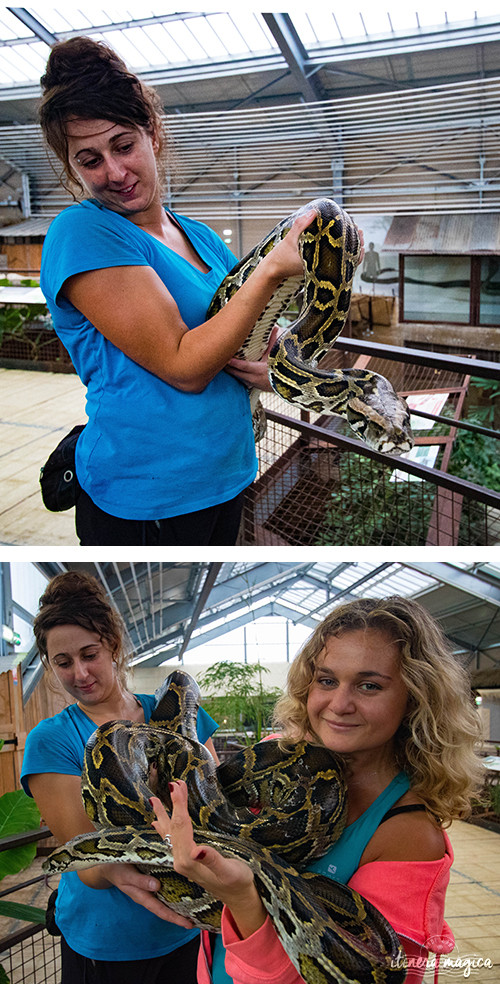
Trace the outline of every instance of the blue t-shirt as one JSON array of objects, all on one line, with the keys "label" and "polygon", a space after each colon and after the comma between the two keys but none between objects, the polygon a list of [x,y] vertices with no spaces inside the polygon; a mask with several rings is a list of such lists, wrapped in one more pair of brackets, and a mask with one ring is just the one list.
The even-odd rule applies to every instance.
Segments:
[{"label": "blue t-shirt", "polygon": [[[61,874],[56,905],[56,922],[69,946],[81,955],[98,960],[140,960],[164,955],[199,935],[197,929],[188,930],[162,920],[131,899],[114,886],[100,890],[90,888],[82,882],[76,871]],[[85,746],[97,725],[74,703],[55,716],[41,721],[27,736],[22,769],[21,782],[27,794],[31,796],[28,779],[31,774],[52,773],[81,776]],[[200,707],[197,720],[198,740],[204,744],[217,728],[217,723]],[[138,695],[147,723],[156,704],[154,695]]]},{"label": "blue t-shirt", "polygon": [[87,389],[87,412],[89,420],[77,443],[76,466],[79,483],[98,507],[119,518],[145,520],[169,518],[231,500],[253,481],[257,467],[248,391],[244,385],[224,371],[219,372],[201,393],[188,393],[174,388],[132,360],[99,332],[60,292],[66,280],[79,272],[121,266],[148,266],[156,271],[179,307],[180,315],[189,329],[204,322],[212,295],[237,260],[218,236],[205,225],[186,217],[174,216],[209,270],[201,271],[130,220],[90,199],[65,209],[51,224],[42,250],[41,285],[57,333],[70,355],[76,370]]},{"label": "blue t-shirt", "polygon": [[[399,800],[410,787],[408,776],[404,772],[400,772],[364,813],[355,821],[345,828],[341,836],[323,857],[307,863],[307,870],[318,873],[346,885],[358,868],[362,854],[386,812]],[[233,984],[233,980],[225,971],[225,951],[221,936],[216,936],[213,954],[212,977],[213,984]]]}]

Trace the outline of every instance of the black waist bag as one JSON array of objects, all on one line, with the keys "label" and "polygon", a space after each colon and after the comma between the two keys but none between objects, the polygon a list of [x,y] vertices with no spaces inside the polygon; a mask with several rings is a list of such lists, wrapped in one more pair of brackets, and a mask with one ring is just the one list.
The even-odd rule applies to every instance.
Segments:
[{"label": "black waist bag", "polygon": [[50,895],[47,903],[45,925],[48,933],[53,936],[60,936],[61,932],[55,920],[55,908],[57,896],[57,888]]},{"label": "black waist bag", "polygon": [[56,512],[68,510],[75,505],[77,495],[80,488],[76,475],[75,462],[75,453],[77,440],[85,425],[77,425],[64,437],[53,451],[41,469],[39,478],[43,503],[48,510]]}]

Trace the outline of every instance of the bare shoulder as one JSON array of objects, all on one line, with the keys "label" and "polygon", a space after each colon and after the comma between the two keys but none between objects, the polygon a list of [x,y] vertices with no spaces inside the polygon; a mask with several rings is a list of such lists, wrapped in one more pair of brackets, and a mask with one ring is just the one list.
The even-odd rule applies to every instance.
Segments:
[{"label": "bare shoulder", "polygon": [[[438,823],[422,810],[398,814],[384,821],[377,829],[367,846],[361,858],[361,865],[373,861],[433,861],[443,858],[446,850],[443,832]],[[395,805],[416,805],[422,802],[410,792]]]}]

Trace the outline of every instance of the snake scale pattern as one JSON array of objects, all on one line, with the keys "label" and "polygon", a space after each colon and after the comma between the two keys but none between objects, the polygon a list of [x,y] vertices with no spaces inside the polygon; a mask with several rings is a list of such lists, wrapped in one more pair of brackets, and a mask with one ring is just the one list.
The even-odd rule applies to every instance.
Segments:
[{"label": "snake scale pattern", "polygon": [[157,703],[149,725],[117,721],[99,727],[87,743],[82,781],[84,807],[97,829],[96,833],[79,835],[52,853],[42,867],[49,872],[74,870],[109,861],[131,862],[160,880],[159,898],[172,908],[192,919],[198,927],[219,932],[222,905],[197,885],[174,871],[171,849],[150,825],[154,818],[149,799],[154,793],[171,809],[168,782],[182,778],[188,785],[188,806],[197,843],[209,843],[228,856],[244,859],[251,865],[260,897],[294,966],[308,984],[399,984],[405,979],[404,959],[397,935],[378,911],[352,889],[304,870],[310,860],[324,854],[344,829],[346,810],[346,791],[338,758],[328,749],[302,741],[281,749],[278,739],[250,745],[218,767],[195,733],[200,690],[194,680],[183,671],[174,671],[157,693]]},{"label": "snake scale pattern", "polygon": [[[398,396],[386,378],[368,369],[322,370],[317,366],[318,360],[332,348],[344,325],[349,311],[353,276],[360,256],[360,242],[357,228],[348,214],[331,199],[316,199],[283,220],[249,253],[230,271],[217,290],[208,308],[207,316],[211,317],[221,309],[251,274],[261,260],[286,234],[297,216],[313,208],[318,215],[299,238],[299,250],[303,259],[304,275],[287,279],[280,285],[236,356],[249,361],[259,360],[265,351],[274,325],[298,295],[303,296],[300,312],[295,321],[280,337],[271,350],[268,361],[269,378],[274,391],[287,402],[315,412],[341,415],[366,444],[376,450],[399,455],[412,449],[414,441],[410,426],[410,415],[405,401]],[[265,428],[257,390],[251,392],[251,405],[254,416],[256,437],[261,437]]]}]

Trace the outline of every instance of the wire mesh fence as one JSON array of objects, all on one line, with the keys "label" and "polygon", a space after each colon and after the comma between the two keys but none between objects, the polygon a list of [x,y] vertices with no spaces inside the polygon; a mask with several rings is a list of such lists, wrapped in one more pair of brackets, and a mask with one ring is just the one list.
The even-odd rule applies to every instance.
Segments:
[{"label": "wire mesh fence", "polygon": [[259,472],[256,481],[246,495],[240,543],[246,545],[491,545],[500,543],[500,495],[425,466],[360,449],[359,442],[327,431],[319,427],[268,411],[268,431],[258,446]]},{"label": "wire mesh fence", "polygon": [[0,941],[0,966],[4,971],[10,984],[59,984],[61,967],[60,960],[60,940],[50,935],[43,926],[30,926],[20,932],[6,937]]},{"label": "wire mesh fence", "polygon": [[11,367],[20,368],[32,366],[39,368],[49,368],[53,371],[75,372],[68,353],[53,329],[38,325],[28,326],[14,334],[3,333],[0,339],[0,365],[7,368]]}]

